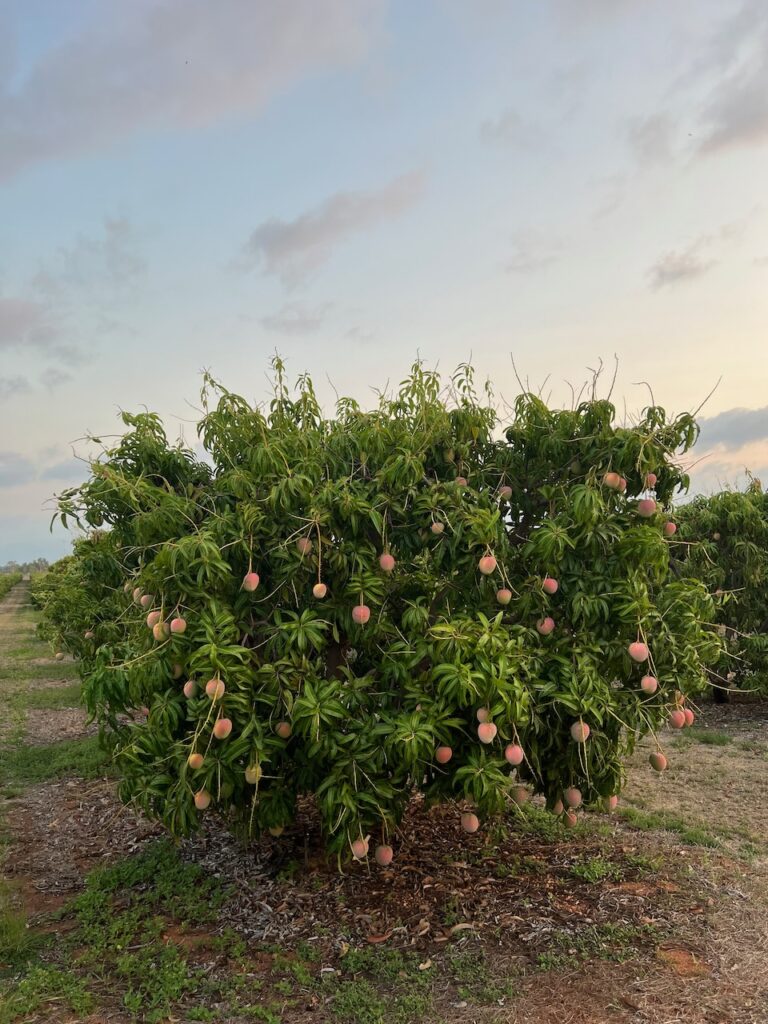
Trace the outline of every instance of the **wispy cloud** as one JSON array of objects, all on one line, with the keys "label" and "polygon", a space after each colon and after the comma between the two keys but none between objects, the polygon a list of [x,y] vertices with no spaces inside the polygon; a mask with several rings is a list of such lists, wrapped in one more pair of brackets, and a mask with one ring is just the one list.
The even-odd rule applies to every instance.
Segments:
[{"label": "wispy cloud", "polygon": [[699,278],[708,272],[715,264],[715,260],[707,257],[703,251],[704,243],[699,239],[685,248],[666,252],[649,268],[648,277],[650,285],[653,289],[658,290],[690,281]]},{"label": "wispy cloud", "polygon": [[15,452],[0,451],[0,486],[5,487],[22,485],[36,478],[36,470],[34,464],[27,457]]},{"label": "wispy cloud", "polygon": [[722,447],[729,450],[738,449],[753,442],[768,440],[768,405],[758,409],[735,408],[724,411],[712,417],[700,419],[701,434],[699,444],[706,447]]},{"label": "wispy cloud", "polygon": [[139,246],[139,240],[134,225],[126,217],[112,218],[108,217],[104,220],[102,233],[96,236],[80,235],[72,246],[64,246],[59,248],[56,258],[38,273],[33,280],[33,287],[46,295],[59,297],[73,288],[86,288],[90,291],[102,285],[119,288],[132,282],[146,271],[147,264]]},{"label": "wispy cloud", "polygon": [[307,76],[358,62],[364,55],[378,20],[382,0],[293,0],[289,3],[255,3],[250,0],[218,0],[213,17],[209,0],[153,0],[104,8],[99,20],[68,41],[45,52],[13,91],[0,90],[0,180],[43,161],[95,151],[144,130],[159,128],[196,128],[226,115],[259,113],[271,99]]},{"label": "wispy cloud", "polygon": [[260,322],[264,328],[272,332],[290,335],[311,333],[316,331],[321,327],[330,305],[311,306],[303,303],[293,302],[285,305],[278,311],[262,318]]},{"label": "wispy cloud", "polygon": [[517,149],[534,150],[543,147],[546,143],[546,135],[540,126],[524,117],[516,108],[508,108],[498,118],[486,120],[480,126],[480,138],[487,142],[500,143]]},{"label": "wispy cloud", "polygon": [[545,269],[557,260],[560,256],[562,246],[559,241],[549,238],[541,232],[533,230],[518,233],[513,239],[513,250],[511,256],[505,261],[504,268],[509,273],[526,274]]},{"label": "wispy cloud", "polygon": [[722,72],[703,111],[704,135],[700,148],[703,153],[719,152],[730,148],[768,143],[768,10],[763,0],[744,2],[737,15],[727,21],[713,41],[710,50],[710,56],[716,67],[720,67]]},{"label": "wispy cloud", "polygon": [[19,375],[11,377],[0,377],[0,399],[8,399],[15,396],[29,392],[32,386],[26,377]]},{"label": "wispy cloud", "polygon": [[77,365],[83,356],[78,348],[64,340],[61,325],[55,313],[45,304],[31,299],[16,297],[0,298],[0,350],[43,353],[50,358],[67,365]]},{"label": "wispy cloud", "polygon": [[657,290],[691,281],[701,277],[710,271],[718,261],[714,255],[725,245],[736,242],[743,237],[749,225],[749,217],[742,220],[724,224],[714,231],[701,236],[681,248],[667,251],[649,268],[647,275],[650,287]]},{"label": "wispy cloud", "polygon": [[418,171],[397,178],[380,188],[368,191],[340,192],[330,197],[318,206],[290,221],[274,218],[260,224],[252,233],[245,247],[244,255],[246,263],[259,268],[266,274],[276,275],[289,287],[301,283],[330,256],[335,248],[350,236],[400,215],[415,204],[423,193],[424,175]]},{"label": "wispy cloud", "polygon": [[631,119],[628,125],[627,133],[630,146],[638,162],[645,165],[659,164],[668,162],[671,158],[673,153],[674,127],[670,116],[666,114],[656,114],[644,117]]}]

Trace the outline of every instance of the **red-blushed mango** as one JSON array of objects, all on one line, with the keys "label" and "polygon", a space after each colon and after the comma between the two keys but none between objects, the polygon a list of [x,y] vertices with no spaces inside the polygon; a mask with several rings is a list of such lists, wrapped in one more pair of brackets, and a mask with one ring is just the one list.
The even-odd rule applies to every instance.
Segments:
[{"label": "red-blushed mango", "polygon": [[563,795],[565,804],[570,808],[574,809],[579,807],[582,802],[582,793],[577,787],[570,787],[565,790]]},{"label": "red-blushed mango", "polygon": [[248,766],[245,770],[244,776],[247,783],[255,786],[259,781],[262,775],[262,771],[260,765],[257,764]]},{"label": "red-blushed mango", "polygon": [[169,627],[167,623],[163,622],[157,622],[153,627],[152,631],[154,639],[158,642],[164,641],[169,636]]},{"label": "red-blushed mango", "polygon": [[478,831],[480,824],[478,816],[471,812],[464,812],[461,816],[461,826],[465,832],[472,834]]},{"label": "red-blushed mango", "polygon": [[435,755],[436,761],[440,764],[446,764],[451,760],[453,753],[451,747],[443,745],[436,748]]},{"label": "red-blushed mango", "polygon": [[145,609],[150,606],[153,602],[154,598],[150,594],[145,594],[140,597],[139,602],[141,607]]},{"label": "red-blushed mango", "polygon": [[559,587],[559,583],[557,579],[547,576],[542,582],[542,590],[548,595],[554,595],[557,591]]},{"label": "red-blushed mango", "polygon": [[393,859],[393,850],[391,846],[386,844],[379,844],[375,850],[375,858],[376,862],[379,866],[386,867],[390,865]]},{"label": "red-blushed mango", "polygon": [[663,526],[663,530],[664,536],[668,537],[672,537],[677,531],[677,524],[671,521],[667,521]]},{"label": "red-blushed mango", "polygon": [[133,590],[132,596],[135,603],[138,604],[140,603],[142,595],[143,595],[143,591],[139,586]]},{"label": "red-blushed mango", "polygon": [[260,577],[258,573],[250,571],[243,577],[242,589],[247,592],[253,592],[258,588],[260,581]]},{"label": "red-blushed mango", "polygon": [[522,763],[524,759],[524,752],[522,747],[518,744],[514,743],[510,743],[505,748],[504,754],[505,758],[510,765],[516,766]]},{"label": "red-blushed mango", "polygon": [[497,735],[497,727],[494,723],[488,722],[483,722],[478,725],[477,730],[478,737],[483,744],[491,744]]},{"label": "red-blushed mango", "polygon": [[487,554],[480,558],[478,565],[479,571],[484,575],[491,575],[496,570],[497,564],[496,558],[491,554]]},{"label": "red-blushed mango", "polygon": [[183,674],[183,666],[175,662],[172,666],[172,678],[177,679],[181,678]]},{"label": "red-blushed mango", "polygon": [[197,692],[197,686],[196,682],[192,680],[189,680],[184,683],[183,690],[184,696],[189,699],[193,698]]},{"label": "red-blushed mango", "polygon": [[557,799],[552,805],[550,809],[553,815],[558,816],[562,814],[564,810],[564,805],[561,799]]},{"label": "red-blushed mango", "polygon": [[371,612],[369,607],[366,605],[361,603],[353,607],[352,612],[352,619],[355,624],[360,625],[364,625],[369,621]]},{"label": "red-blushed mango", "polygon": [[522,786],[516,786],[511,791],[510,796],[513,803],[517,806],[522,806],[531,800],[531,794],[529,790]]},{"label": "red-blushed mango", "polygon": [[232,721],[228,718],[220,718],[214,723],[213,730],[213,734],[216,739],[222,740],[228,738],[232,731],[233,725]]},{"label": "red-blushed mango", "polygon": [[131,581],[126,581],[123,586],[123,590],[125,594],[127,594],[131,591],[132,585]]},{"label": "red-blushed mango", "polygon": [[618,473],[611,471],[608,472],[603,475],[603,484],[607,487],[614,490],[619,490],[621,478]]},{"label": "red-blushed mango", "polygon": [[668,762],[664,754],[658,750],[649,755],[649,763],[654,770],[658,772],[662,772],[666,770],[668,766]]},{"label": "red-blushed mango", "polygon": [[396,562],[393,556],[388,552],[383,552],[379,558],[379,562],[380,568],[385,572],[390,573],[395,569]]},{"label": "red-blushed mango", "polygon": [[204,754],[197,752],[192,752],[188,758],[188,764],[190,768],[196,770],[202,767],[204,762]]},{"label": "red-blushed mango", "polygon": [[562,822],[565,827],[569,829],[576,827],[578,820],[576,813],[572,809],[568,809],[563,813]]},{"label": "red-blushed mango", "polygon": [[716,531],[713,535],[713,540],[718,542],[721,538],[721,533]]},{"label": "red-blushed mango", "polygon": [[59,661],[63,660],[65,656],[63,652],[56,652],[54,658],[55,656],[55,660]]},{"label": "red-blushed mango", "polygon": [[684,710],[676,709],[671,712],[669,716],[669,724],[671,728],[678,729],[684,728],[686,721]]},{"label": "red-blushed mango", "polygon": [[496,599],[499,604],[504,606],[509,605],[512,599],[512,592],[507,588],[500,588],[496,593]]},{"label": "red-blushed mango", "polygon": [[650,472],[646,474],[645,480],[645,484],[646,488],[651,488],[655,487],[658,479],[656,473]]},{"label": "red-blushed mango", "polygon": [[505,501],[509,501],[513,494],[513,489],[508,485],[503,485],[499,490],[498,495],[501,500]]},{"label": "red-blushed mango", "polygon": [[296,542],[297,549],[302,557],[310,554],[312,550],[313,546],[312,540],[306,537],[301,537]]},{"label": "red-blushed mango", "polygon": [[353,856],[358,860],[362,860],[367,857],[369,850],[369,842],[367,838],[360,837],[351,843],[351,848]]},{"label": "red-blushed mango", "polygon": [[570,728],[570,733],[573,740],[578,743],[584,743],[588,740],[591,731],[589,725],[581,721],[577,721],[572,724]]},{"label": "red-blushed mango", "polygon": [[555,628],[555,620],[548,616],[537,622],[536,628],[540,635],[546,636],[552,633]]},{"label": "red-blushed mango", "polygon": [[625,492],[627,488],[627,481],[624,477],[620,477],[618,490],[621,492]]},{"label": "red-blushed mango", "polygon": [[619,801],[619,796],[614,794],[609,796],[604,799],[604,806],[605,810],[609,813],[613,811],[617,808]]},{"label": "red-blushed mango", "polygon": [[433,521],[430,526],[431,532],[436,535],[439,535],[443,533],[445,528],[444,523],[437,521]]},{"label": "red-blushed mango", "polygon": [[455,484],[461,487],[465,487],[469,484],[466,478],[462,476],[457,476],[455,479]]},{"label": "red-blushed mango", "polygon": [[84,633],[84,637],[86,640],[90,640],[94,639],[95,635],[93,631],[89,630]]},{"label": "red-blushed mango", "polygon": [[211,700],[218,700],[222,698],[226,690],[224,682],[218,678],[212,678],[206,683],[205,692]]},{"label": "red-blushed mango", "polygon": [[639,515],[643,518],[649,518],[653,516],[657,509],[657,504],[655,500],[650,498],[642,499],[638,502],[637,510]]},{"label": "red-blushed mango", "polygon": [[327,585],[322,582],[317,582],[313,587],[312,591],[313,595],[316,599],[321,600],[325,598],[327,593]]},{"label": "red-blushed mango", "polygon": [[689,708],[685,708],[683,712],[685,719],[685,725],[688,727],[692,726],[695,720],[695,715],[693,711]]},{"label": "red-blushed mango", "polygon": [[640,663],[647,660],[649,656],[649,650],[647,645],[640,641],[636,641],[629,644],[627,649],[630,657],[635,662]]},{"label": "red-blushed mango", "polygon": [[170,621],[170,632],[173,634],[183,634],[187,628],[187,623],[185,619],[181,617],[176,617]]},{"label": "red-blushed mango", "polygon": [[275,731],[278,736],[283,739],[287,739],[291,736],[292,730],[291,724],[285,721],[280,721],[275,728]]},{"label": "red-blushed mango", "polygon": [[654,695],[658,689],[658,680],[653,675],[644,675],[641,680],[640,685],[641,691],[647,695]]},{"label": "red-blushed mango", "polygon": [[149,629],[154,629],[155,625],[156,625],[161,621],[162,615],[161,611],[155,610],[148,613],[146,617],[146,624]]},{"label": "red-blushed mango", "polygon": [[490,713],[487,707],[482,707],[476,710],[476,714],[477,722],[482,723],[489,721]]},{"label": "red-blushed mango", "polygon": [[194,794],[194,799],[195,807],[199,810],[204,810],[208,808],[211,802],[211,795],[207,790],[203,789],[198,791]]}]

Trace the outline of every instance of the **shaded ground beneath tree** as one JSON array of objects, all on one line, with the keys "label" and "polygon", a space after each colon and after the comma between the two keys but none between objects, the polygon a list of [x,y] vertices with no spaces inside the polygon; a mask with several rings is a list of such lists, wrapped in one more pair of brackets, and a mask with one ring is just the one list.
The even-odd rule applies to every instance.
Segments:
[{"label": "shaded ground beneath tree", "polygon": [[[316,846],[312,804],[305,804],[291,832],[245,849],[212,819],[200,835],[175,845],[162,838],[161,830],[118,802],[81,709],[64,707],[55,693],[72,684],[71,668],[50,660],[33,635],[34,620],[23,584],[0,607],[0,686],[16,717],[0,738],[0,777],[8,902],[29,925],[6,952],[5,1003],[0,1022],[192,1021],[340,1024],[498,1022],[509,1024],[764,1024],[768,1019],[768,820],[761,812],[768,796],[768,703],[703,707],[693,730],[661,737],[671,768],[660,778],[647,767],[648,743],[635,754],[619,815],[587,814],[576,831],[568,833],[536,807],[469,837],[460,830],[454,808],[426,808],[415,800],[396,840],[396,860],[391,870],[357,864],[341,875]],[[71,732],[61,730],[69,711],[76,711]]]}]

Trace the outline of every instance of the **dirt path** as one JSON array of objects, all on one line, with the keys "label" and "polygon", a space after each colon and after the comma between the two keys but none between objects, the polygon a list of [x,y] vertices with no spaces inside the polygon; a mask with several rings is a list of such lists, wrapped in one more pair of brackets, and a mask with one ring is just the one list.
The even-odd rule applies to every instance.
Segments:
[{"label": "dirt path", "polygon": [[768,819],[762,812],[768,798],[768,703],[704,708],[693,731],[661,737],[671,768],[660,778],[647,767],[648,743],[634,756],[620,816],[588,815],[578,833],[565,833],[535,810],[496,833],[465,836],[449,811],[413,806],[399,837],[396,870],[354,868],[341,875],[324,863],[312,842],[312,808],[303,808],[291,833],[246,851],[212,819],[201,834],[176,846],[162,843],[160,830],[118,802],[77,699],[75,665],[55,661],[34,633],[36,617],[22,584],[0,606],[0,691],[10,712],[0,733],[0,771],[9,921],[26,918],[29,927],[3,952],[4,936],[14,930],[0,919],[0,1024],[200,1021],[233,1024],[550,1024],[768,1024]]}]

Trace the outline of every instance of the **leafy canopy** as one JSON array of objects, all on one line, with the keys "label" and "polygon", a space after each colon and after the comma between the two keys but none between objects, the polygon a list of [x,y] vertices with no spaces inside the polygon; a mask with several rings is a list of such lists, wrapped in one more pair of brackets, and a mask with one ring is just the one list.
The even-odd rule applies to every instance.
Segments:
[{"label": "leafy canopy", "polygon": [[[79,658],[87,703],[112,739],[124,795],[179,834],[196,828],[206,803],[249,834],[290,824],[300,795],[314,794],[329,847],[341,854],[361,836],[390,837],[414,791],[434,800],[466,801],[482,815],[502,812],[521,784],[544,795],[555,810],[566,787],[577,786],[587,802],[617,793],[622,785],[622,759],[638,737],[662,724],[678,690],[692,694],[706,685],[702,666],[717,657],[718,640],[699,623],[712,620],[712,602],[703,583],[668,580],[670,540],[663,508],[688,481],[671,458],[692,446],[698,430],[690,415],[670,419],[660,407],[648,407],[634,426],[617,425],[611,402],[593,398],[572,409],[552,410],[535,394],[521,394],[503,431],[489,397],[476,394],[471,366],[460,366],[447,385],[418,362],[393,395],[382,395],[372,411],[341,397],[332,418],[323,415],[308,376],[291,391],[276,359],[274,396],[267,409],[256,408],[206,376],[199,434],[206,458],[168,440],[156,415],[124,416],[127,434],[93,464],[89,481],[59,497],[60,519],[96,527],[60,574],[67,597],[48,599],[49,629]],[[647,518],[637,512],[649,473],[655,473],[657,506]],[[651,661],[639,666],[628,655],[628,644],[647,641]],[[660,683],[653,697],[639,691],[640,677],[652,671]],[[503,753],[512,742],[523,747],[524,761],[513,769]],[[497,731],[487,744],[478,737],[478,710]],[[603,484],[606,472],[626,478],[624,491]],[[571,728],[589,725],[589,740],[575,743]],[[225,739],[213,733],[220,718],[233,724]],[[260,576],[254,591],[242,587],[250,571]],[[185,632],[166,632],[172,619],[184,619]],[[436,748],[451,747],[450,761],[439,763]],[[550,616],[555,626],[547,636],[536,628]],[[153,610],[159,620],[151,631],[144,620]],[[191,753],[203,754],[202,766],[189,766]]]}]

